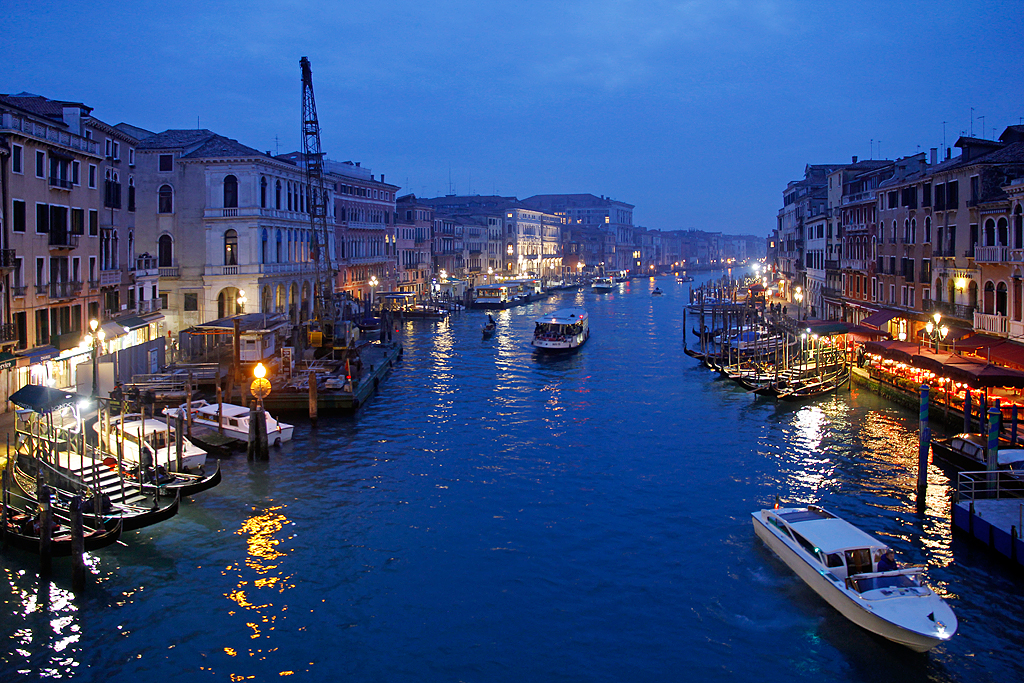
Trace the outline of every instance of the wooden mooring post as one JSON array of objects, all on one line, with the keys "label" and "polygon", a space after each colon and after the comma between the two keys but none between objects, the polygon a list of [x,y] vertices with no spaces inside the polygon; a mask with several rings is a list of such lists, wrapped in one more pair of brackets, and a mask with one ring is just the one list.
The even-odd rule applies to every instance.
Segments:
[{"label": "wooden mooring post", "polygon": [[72,549],[71,553],[72,563],[72,589],[76,592],[82,591],[85,586],[86,570],[84,560],[84,528],[82,508],[83,499],[79,496],[74,496],[70,503]]},{"label": "wooden mooring post", "polygon": [[930,445],[929,406],[929,387],[926,383],[920,386],[919,431],[919,444],[916,506],[919,513],[923,513],[926,509],[927,487],[928,457]]},{"label": "wooden mooring post", "polygon": [[317,380],[315,371],[310,369],[308,379],[309,403],[309,416],[311,425],[314,429],[317,425],[318,411]]}]

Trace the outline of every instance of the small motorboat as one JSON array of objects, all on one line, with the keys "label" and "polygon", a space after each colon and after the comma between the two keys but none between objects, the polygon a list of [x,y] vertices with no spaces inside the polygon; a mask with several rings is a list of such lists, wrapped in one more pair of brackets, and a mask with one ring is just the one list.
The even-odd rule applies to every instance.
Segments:
[{"label": "small motorboat", "polygon": [[752,513],[753,526],[758,537],[813,590],[846,617],[862,628],[919,652],[925,652],[950,639],[957,630],[957,619],[951,608],[920,579],[925,569],[920,565],[899,568],[894,561],[885,561],[889,548],[882,542],[821,507],[812,506],[765,509]]},{"label": "small motorboat", "polygon": [[658,287],[657,287],[651,292],[652,296],[659,296],[663,295],[663,291]]}]

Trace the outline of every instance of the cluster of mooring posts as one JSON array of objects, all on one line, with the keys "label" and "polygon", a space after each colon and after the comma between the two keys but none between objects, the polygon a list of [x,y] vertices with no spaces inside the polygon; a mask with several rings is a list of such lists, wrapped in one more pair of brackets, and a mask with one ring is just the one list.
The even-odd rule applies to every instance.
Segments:
[{"label": "cluster of mooring posts", "polygon": [[[15,428],[15,444],[9,442],[1,479],[2,499],[0,526],[3,547],[39,554],[41,576],[50,575],[53,557],[71,557],[73,588],[81,591],[85,582],[84,553],[124,544],[123,533],[168,520],[177,514],[182,499],[218,485],[222,479],[218,460],[210,473],[205,452],[186,442],[181,415],[173,428],[169,415],[162,421],[144,412],[129,413],[125,402],[82,397],[70,392],[30,384],[12,395],[10,400],[21,408]],[[94,421],[82,415],[82,405],[96,406]]]},{"label": "cluster of mooring posts", "polygon": [[[751,297],[740,304],[708,296],[701,296],[687,308],[695,319],[696,325],[691,332],[699,339],[696,350],[684,345],[687,354],[738,383],[756,396],[772,396],[782,400],[805,399],[833,392],[849,382],[851,367],[844,338],[839,335],[817,335],[784,316],[758,309]],[[683,325],[687,329],[687,311],[683,310]]]}]

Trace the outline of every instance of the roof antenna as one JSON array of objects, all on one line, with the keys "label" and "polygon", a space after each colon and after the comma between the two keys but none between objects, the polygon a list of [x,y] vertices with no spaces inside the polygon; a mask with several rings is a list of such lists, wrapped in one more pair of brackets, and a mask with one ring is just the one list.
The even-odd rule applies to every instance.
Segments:
[{"label": "roof antenna", "polygon": [[200,118],[198,114],[197,117],[197,130],[200,130]]}]

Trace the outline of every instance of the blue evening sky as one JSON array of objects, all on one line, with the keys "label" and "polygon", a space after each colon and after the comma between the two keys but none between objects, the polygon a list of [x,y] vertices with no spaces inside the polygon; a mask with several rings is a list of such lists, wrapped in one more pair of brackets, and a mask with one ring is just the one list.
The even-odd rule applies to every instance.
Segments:
[{"label": "blue evening sky", "polygon": [[94,106],[94,115],[110,123],[125,121],[154,131],[202,126],[264,151],[292,152],[300,147],[300,56],[310,57],[324,149],[332,159],[357,161],[417,195],[480,194],[594,193],[635,204],[634,223],[656,229],[689,228],[764,235],[774,226],[786,182],[800,177],[806,164],[909,155],[943,144],[952,145],[961,131],[990,136],[1024,120],[1024,85],[1020,1],[836,2],[817,0],[578,0],[499,2],[468,0],[354,2],[328,1],[75,1],[1,0],[0,5],[0,93],[28,92]]}]

